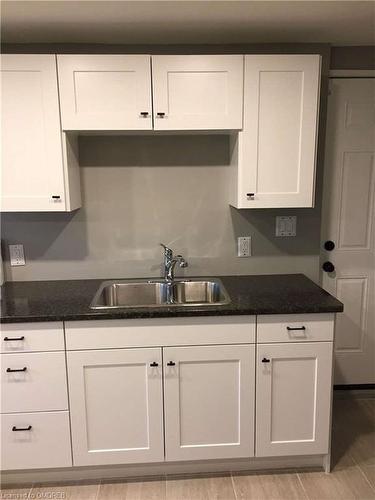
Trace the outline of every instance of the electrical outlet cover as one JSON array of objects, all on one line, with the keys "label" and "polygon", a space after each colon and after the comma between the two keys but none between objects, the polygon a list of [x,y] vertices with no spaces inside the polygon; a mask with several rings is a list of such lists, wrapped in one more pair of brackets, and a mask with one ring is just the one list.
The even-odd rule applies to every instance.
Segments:
[{"label": "electrical outlet cover", "polygon": [[275,233],[277,237],[292,237],[296,236],[296,228],[297,216],[277,216],[276,219],[276,233]]}]

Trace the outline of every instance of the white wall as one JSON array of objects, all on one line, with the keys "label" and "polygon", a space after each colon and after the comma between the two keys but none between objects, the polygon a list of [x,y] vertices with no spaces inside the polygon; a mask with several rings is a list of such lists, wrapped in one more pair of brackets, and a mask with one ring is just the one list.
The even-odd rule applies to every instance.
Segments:
[{"label": "white wall", "polygon": [[[30,280],[159,276],[162,253],[159,242],[169,244],[176,253],[181,253],[190,263],[184,275],[216,275],[302,272],[317,281],[318,273],[320,216],[318,209],[280,210],[251,210],[239,211],[229,207],[229,178],[231,171],[229,164],[229,143],[227,136],[159,136],[80,137],[80,155],[83,208],[72,214],[2,214],[2,234],[4,255],[8,259],[7,244],[24,243],[27,263],[25,267],[11,267],[6,261],[6,279],[11,280]],[[297,214],[297,238],[278,238],[274,236],[276,214]],[[240,235],[251,235],[253,239],[253,256],[249,258],[236,258],[236,238]]]}]

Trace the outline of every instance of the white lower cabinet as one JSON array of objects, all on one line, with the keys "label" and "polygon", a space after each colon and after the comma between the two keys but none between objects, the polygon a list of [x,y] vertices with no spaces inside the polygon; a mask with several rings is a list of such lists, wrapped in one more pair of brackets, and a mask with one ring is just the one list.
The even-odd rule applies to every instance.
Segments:
[{"label": "white lower cabinet", "polygon": [[257,349],[256,420],[256,457],[299,455],[328,454],[329,448],[331,394],[332,386],[332,342],[271,344],[258,344]]},{"label": "white lower cabinet", "polygon": [[[102,350],[69,352],[67,357],[74,465],[94,465],[151,462],[169,461],[247,457],[254,455],[254,427],[255,345],[223,345],[219,346],[169,347],[163,349],[164,368],[162,364],[162,348],[154,348]],[[164,428],[163,423],[163,399],[164,403]],[[163,371],[164,375],[164,399],[163,394]],[[164,454],[164,437],[166,449]]]},{"label": "white lower cabinet", "polygon": [[68,404],[65,357],[65,352],[38,352],[36,353],[19,353],[1,354],[1,412],[6,413],[12,413],[40,411],[67,410]]},{"label": "white lower cabinet", "polygon": [[70,439],[69,415],[68,411],[57,411],[55,412],[44,412],[9,414],[1,414],[1,470],[7,470],[65,467],[72,466]]},{"label": "white lower cabinet", "polygon": [[166,460],[170,461],[227,458],[250,457],[254,455],[253,435],[254,437],[255,351],[254,345],[225,345],[217,346],[171,347],[164,349],[165,430]]},{"label": "white lower cabinet", "polygon": [[67,352],[73,457],[73,465],[93,465],[150,462],[164,461],[162,390],[162,357],[160,348],[141,348],[137,349],[123,349]]}]

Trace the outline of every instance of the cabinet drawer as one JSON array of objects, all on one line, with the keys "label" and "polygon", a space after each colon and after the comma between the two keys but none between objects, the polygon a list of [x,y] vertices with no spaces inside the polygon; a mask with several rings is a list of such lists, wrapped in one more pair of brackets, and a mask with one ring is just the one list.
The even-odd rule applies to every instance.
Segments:
[{"label": "cabinet drawer", "polygon": [[302,314],[280,315],[270,315],[258,316],[257,321],[257,343],[287,342],[306,341],[332,341],[334,333],[334,314]]},{"label": "cabinet drawer", "polygon": [[41,323],[33,323],[1,324],[1,352],[5,353],[16,352],[51,351],[64,350],[64,343],[63,322],[45,322]]},{"label": "cabinet drawer", "polygon": [[107,349],[137,347],[195,345],[255,343],[255,316],[213,316],[211,317],[165,318],[122,320],[74,321],[65,323],[66,339],[67,350],[98,349]]},{"label": "cabinet drawer", "polygon": [[33,353],[1,354],[1,409],[2,413],[33,411],[66,410],[68,407],[65,356],[65,352],[51,352],[47,353]]},{"label": "cabinet drawer", "polygon": [[[6,470],[42,468],[67,467],[72,466],[70,437],[69,418],[68,411],[63,412],[7,414],[1,416],[1,469]],[[26,430],[12,430],[21,428]]]}]

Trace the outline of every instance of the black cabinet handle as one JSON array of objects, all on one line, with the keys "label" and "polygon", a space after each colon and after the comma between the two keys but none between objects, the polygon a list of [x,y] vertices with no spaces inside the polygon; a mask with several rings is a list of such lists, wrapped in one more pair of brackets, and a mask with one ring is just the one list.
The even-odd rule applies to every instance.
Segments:
[{"label": "black cabinet handle", "polygon": [[29,431],[33,428],[32,427],[30,424],[28,427],[22,428],[18,428],[15,426],[12,427],[12,431]]},{"label": "black cabinet handle", "polygon": [[157,362],[152,362],[151,364],[150,362],[150,367],[155,367],[159,366]]},{"label": "black cabinet handle", "polygon": [[52,195],[51,198],[55,200],[58,200],[62,197],[59,195]]},{"label": "black cabinet handle", "polygon": [[253,198],[255,195],[255,193],[246,193],[246,196],[250,198]]},{"label": "black cabinet handle", "polygon": [[167,364],[167,366],[175,366],[176,363],[172,361],[169,361]]},{"label": "black cabinet handle", "polygon": [[147,112],[140,112],[140,115],[143,117],[148,117],[149,115],[149,113]]},{"label": "black cabinet handle", "polygon": [[157,112],[157,116],[161,118],[165,117],[165,112]]},{"label": "black cabinet handle", "polygon": [[330,273],[334,271],[335,270],[335,266],[330,262],[328,261],[323,263],[322,268],[325,272]]},{"label": "black cabinet handle", "polygon": [[25,372],[27,371],[27,367],[25,367],[21,369],[15,369],[7,368],[6,371],[7,373],[20,372]]},{"label": "black cabinet handle", "polygon": [[262,359],[262,363],[270,363],[270,359],[264,358]]},{"label": "black cabinet handle", "polygon": [[23,336],[19,337],[4,337],[3,341],[22,341],[26,338]]},{"label": "black cabinet handle", "polygon": [[286,328],[288,331],[301,330],[306,330],[305,326],[297,327],[291,327],[287,326]]}]

